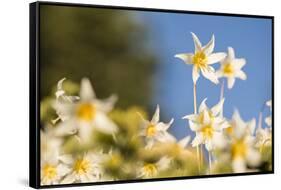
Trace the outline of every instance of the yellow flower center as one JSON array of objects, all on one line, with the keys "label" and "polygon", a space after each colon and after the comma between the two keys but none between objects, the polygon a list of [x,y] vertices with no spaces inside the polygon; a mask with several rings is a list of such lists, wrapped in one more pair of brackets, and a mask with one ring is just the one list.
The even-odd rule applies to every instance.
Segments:
[{"label": "yellow flower center", "polygon": [[[204,112],[200,112],[199,115],[197,122],[200,124],[204,124]],[[211,122],[213,122],[215,118],[210,110],[208,111],[209,117]]]},{"label": "yellow flower center", "polygon": [[157,174],[157,169],[156,165],[151,163],[148,163],[144,165],[143,168],[143,169],[147,176],[153,176]]},{"label": "yellow flower center", "polygon": [[231,63],[226,63],[228,64],[224,64],[223,69],[223,73],[226,75],[233,75],[234,71],[234,69]]},{"label": "yellow flower center", "polygon": [[234,131],[233,126],[231,126],[226,128],[225,129],[225,130],[228,135],[232,135]]},{"label": "yellow flower center", "polygon": [[201,68],[203,68],[207,66],[207,55],[206,57],[205,53],[200,51],[200,52],[195,53],[195,54],[192,59],[193,64],[198,67]]},{"label": "yellow flower center", "polygon": [[239,140],[235,141],[232,145],[231,149],[232,157],[235,158],[240,157],[244,158],[246,155],[247,151],[247,147],[244,141],[242,140]]},{"label": "yellow flower center", "polygon": [[212,124],[208,125],[207,125],[202,128],[201,131],[203,133],[203,137],[207,139],[211,139],[213,136],[214,130],[212,126],[210,125]]},{"label": "yellow flower center", "polygon": [[77,110],[77,114],[76,112],[78,118],[81,120],[89,122],[95,117],[96,110],[95,106],[90,103],[84,103],[80,105],[79,106]]},{"label": "yellow flower center", "polygon": [[44,177],[50,180],[54,179],[57,175],[57,170],[56,166],[51,165],[47,164],[43,167],[43,177]]},{"label": "yellow flower center", "polygon": [[147,126],[146,133],[147,137],[152,137],[156,134],[157,130],[156,131],[156,126],[152,124],[150,124]]},{"label": "yellow flower center", "polygon": [[80,175],[83,174],[87,173],[90,169],[91,165],[89,161],[90,160],[84,159],[78,159],[74,164],[73,170],[78,174]]}]

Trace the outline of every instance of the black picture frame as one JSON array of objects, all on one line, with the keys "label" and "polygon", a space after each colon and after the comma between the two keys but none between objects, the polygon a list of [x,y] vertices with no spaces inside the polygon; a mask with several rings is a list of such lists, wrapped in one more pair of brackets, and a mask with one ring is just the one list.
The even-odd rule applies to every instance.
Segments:
[{"label": "black picture frame", "polygon": [[[38,1],[36,2],[30,3],[29,13],[30,17],[29,16],[30,53],[30,58],[29,95],[29,185],[34,188],[47,188],[62,187],[85,186],[92,185],[113,184],[128,183],[173,180],[192,179],[199,178],[228,177],[250,175],[269,174],[273,174],[275,170],[274,163],[274,16],[253,15],[243,14],[222,13],[180,10],[174,10],[150,8],[133,7],[100,5],[83,4],[73,3],[43,2]],[[272,171],[264,172],[236,173],[228,174],[205,175],[173,177],[169,178],[162,178],[130,180],[110,181],[104,182],[82,183],[40,186],[40,181],[40,98],[41,100],[40,91],[40,16],[40,7],[45,5],[61,6],[80,7],[87,7],[108,9],[127,10],[136,10],[152,12],[160,12],[179,13],[201,15],[224,16],[267,19],[271,20],[272,24],[272,89],[272,143]]]}]

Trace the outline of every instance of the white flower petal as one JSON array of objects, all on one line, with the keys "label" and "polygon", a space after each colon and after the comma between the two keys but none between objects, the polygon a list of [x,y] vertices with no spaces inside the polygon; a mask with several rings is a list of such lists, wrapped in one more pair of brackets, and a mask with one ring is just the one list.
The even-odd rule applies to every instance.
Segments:
[{"label": "white flower petal", "polygon": [[57,136],[61,136],[72,135],[76,133],[77,132],[77,128],[76,119],[70,119],[70,120],[63,122],[62,122],[59,124],[58,125],[54,130],[54,134]]},{"label": "white flower petal", "polygon": [[160,116],[160,109],[158,104],[157,107],[151,121],[151,123],[155,124],[159,122]]},{"label": "white flower petal", "polygon": [[227,80],[227,85],[230,90],[234,85],[235,81],[235,78],[233,77],[229,77]]},{"label": "white flower petal", "polygon": [[247,158],[247,163],[251,166],[257,166],[259,165],[261,160],[261,156],[259,152],[256,150],[252,148],[251,148],[247,151],[246,160]]},{"label": "white flower petal", "polygon": [[195,48],[195,52],[198,52],[202,50],[202,46],[200,41],[196,35],[192,32],[191,33],[194,43]]},{"label": "white flower petal", "polygon": [[202,125],[197,124],[194,122],[190,120],[189,121],[189,126],[192,131],[196,131],[200,130],[201,126]]},{"label": "white flower petal", "polygon": [[93,124],[95,128],[101,132],[105,133],[110,134],[116,133],[118,130],[117,126],[107,117],[104,113],[98,112],[95,117],[94,122]]},{"label": "white flower petal", "polygon": [[213,72],[209,69],[201,69],[203,76],[208,79],[212,82],[216,84],[220,83],[219,82],[217,77],[215,73],[216,72]]},{"label": "white flower petal", "polygon": [[182,60],[187,64],[192,64],[193,54],[189,53],[183,53],[181,54],[176,54],[175,57],[181,59]]},{"label": "white flower petal", "polygon": [[203,135],[200,133],[196,133],[196,135],[191,144],[192,144],[193,147],[197,146],[203,143],[204,141]]},{"label": "white flower petal", "polygon": [[198,79],[199,79],[200,76],[199,72],[200,74],[200,70],[195,66],[193,66],[192,75],[193,82],[195,85]]},{"label": "white flower petal", "polygon": [[203,52],[207,55],[209,55],[213,52],[215,44],[215,38],[213,34],[211,38],[211,40],[207,43],[209,44],[206,44],[203,48]]},{"label": "white flower petal", "polygon": [[233,66],[235,69],[236,70],[240,70],[243,66],[244,68],[245,63],[246,65],[246,60],[242,58],[238,58],[240,59],[234,59],[232,62]]},{"label": "white flower petal", "polygon": [[241,70],[240,70],[236,72],[235,75],[237,77],[241,79],[242,80],[246,80],[247,79],[247,75],[245,74],[246,73]]},{"label": "white flower petal", "polygon": [[199,107],[199,113],[203,112],[203,110],[207,109],[207,105],[206,104],[207,98],[205,98],[201,103]]},{"label": "white flower petal", "polygon": [[214,53],[208,56],[207,60],[208,59],[207,65],[208,64],[213,64],[221,61],[226,57],[226,53],[221,52],[219,53]]},{"label": "white flower petal", "polygon": [[193,121],[197,121],[198,115],[196,114],[189,114],[191,115],[187,115],[183,117],[181,118],[183,119],[187,119]]},{"label": "white flower petal", "polygon": [[68,175],[59,183],[62,184],[69,184],[75,182],[75,180],[76,178],[74,173],[72,173]]},{"label": "white flower petal", "polygon": [[111,95],[110,97],[104,100],[95,100],[94,103],[98,110],[99,108],[99,110],[104,112],[107,113],[112,110],[118,98],[117,95]]},{"label": "white flower petal", "polygon": [[95,93],[91,84],[90,80],[86,78],[83,78],[81,82],[80,94],[80,98],[84,101],[89,101],[95,98]]},{"label": "white flower petal", "polygon": [[233,48],[232,47],[228,47],[228,55],[227,55],[229,60],[231,60],[235,59],[235,53]]},{"label": "white flower petal", "polygon": [[224,98],[220,100],[218,104],[217,104],[211,108],[211,113],[212,111],[213,116],[218,116],[221,111],[222,111],[225,98],[224,100]]}]

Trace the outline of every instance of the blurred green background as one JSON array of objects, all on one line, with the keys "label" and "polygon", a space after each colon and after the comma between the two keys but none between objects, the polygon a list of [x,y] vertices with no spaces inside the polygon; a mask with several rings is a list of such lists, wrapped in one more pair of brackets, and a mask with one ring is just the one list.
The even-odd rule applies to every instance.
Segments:
[{"label": "blurred green background", "polygon": [[149,105],[152,94],[152,88],[153,72],[155,72],[155,66],[157,59],[148,43],[148,37],[146,28],[144,24],[138,21],[137,17],[132,12],[106,9],[99,9],[83,7],[83,8],[60,6],[55,6],[41,5],[40,10],[40,54],[41,76],[41,98],[52,95],[57,82],[64,77],[78,84],[83,77],[88,77],[91,81],[98,97],[103,98],[107,97],[113,93],[117,94],[119,98],[116,107],[125,108],[133,104],[145,107]]}]

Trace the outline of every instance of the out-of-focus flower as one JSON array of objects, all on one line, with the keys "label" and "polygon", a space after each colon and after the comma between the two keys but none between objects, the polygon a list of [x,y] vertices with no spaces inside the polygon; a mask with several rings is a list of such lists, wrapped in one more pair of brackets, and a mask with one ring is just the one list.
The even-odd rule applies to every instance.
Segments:
[{"label": "out-of-focus flower", "polygon": [[202,72],[203,76],[211,81],[216,84],[220,83],[219,82],[215,73],[214,69],[211,65],[220,61],[225,58],[226,54],[221,52],[219,53],[212,53],[214,49],[215,43],[215,39],[214,34],[211,39],[206,45],[202,47],[201,43],[197,36],[193,33],[191,33],[194,42],[195,48],[195,52],[193,53],[188,53],[176,54],[175,57],[179,58],[185,62],[186,64],[190,64],[193,65],[192,78],[195,85],[200,75],[200,71]]},{"label": "out-of-focus flower", "polygon": [[166,157],[163,157],[158,161],[154,163],[143,163],[139,171],[138,177],[146,178],[150,178],[155,176],[160,172],[165,170],[169,168],[171,160],[171,159],[165,156]]},{"label": "out-of-focus flower", "polygon": [[[265,118],[265,123],[269,126],[271,127],[272,123],[272,118],[273,117],[269,116]],[[272,101],[270,100],[269,99],[266,103],[266,104],[270,109],[271,112],[272,110]]]},{"label": "out-of-focus flower", "polygon": [[271,146],[272,142],[272,132],[271,128],[258,128],[256,131],[256,145],[260,150],[265,146]]},{"label": "out-of-focus flower", "polygon": [[94,129],[98,130],[103,133],[112,134],[117,132],[117,126],[107,117],[107,113],[112,110],[117,98],[114,95],[105,100],[100,100],[96,98],[94,91],[89,80],[85,78],[81,81],[80,97],[80,101],[71,102],[57,102],[55,108],[61,112],[59,116],[63,115],[63,122],[59,123],[56,129],[57,135],[62,135],[73,134],[77,133],[81,140],[81,141],[86,142],[90,139],[92,132]]},{"label": "out-of-focus flower", "polygon": [[227,85],[229,89],[233,87],[236,78],[239,78],[243,80],[246,80],[247,78],[246,74],[241,70],[244,66],[246,64],[246,60],[242,58],[235,58],[235,53],[233,48],[232,47],[228,47],[228,54],[224,60],[222,60],[220,69],[217,72],[217,76],[220,77],[226,77],[227,79]]},{"label": "out-of-focus flower", "polygon": [[73,160],[69,163],[70,171],[66,177],[60,182],[63,184],[75,183],[84,182],[91,182],[100,181],[101,177],[103,173],[101,163],[103,159],[103,155],[99,153],[94,153],[90,152],[92,153],[86,153],[82,156],[78,156],[77,158]]},{"label": "out-of-focus flower", "polygon": [[187,136],[183,138],[178,141],[176,141],[175,139],[174,144],[172,151],[171,157],[176,157],[181,156],[179,157],[183,156],[186,156],[187,154],[190,155],[191,153],[187,148],[191,138],[190,136]]},{"label": "out-of-focus flower", "polygon": [[233,131],[232,132],[229,143],[230,151],[232,162],[232,167],[235,173],[236,172],[243,172],[247,171],[247,165],[252,166],[257,166],[260,162],[260,158],[261,158],[260,154],[256,148],[255,147],[255,139],[253,135],[254,135],[255,125],[255,119],[252,120],[248,122],[244,122],[241,118],[239,113],[236,109],[235,111],[232,119],[231,126]]},{"label": "out-of-focus flower", "polygon": [[224,146],[224,142],[223,129],[227,128],[229,126],[226,120],[220,116],[220,113],[223,107],[224,99],[223,99],[216,105],[209,109],[205,103],[207,99],[204,99],[201,104],[199,108],[199,112],[198,114],[194,114],[188,115],[183,117],[183,119],[188,119],[189,121],[189,125],[192,131],[193,131],[197,134],[196,135],[192,142],[192,146],[197,146],[201,144],[205,144],[207,150],[210,151],[217,146],[219,147]]},{"label": "out-of-focus flower", "polygon": [[156,142],[170,142],[175,140],[175,138],[170,134],[167,131],[173,122],[174,121],[173,119],[168,123],[159,122],[160,118],[160,109],[158,105],[157,106],[156,110],[153,116],[151,121],[148,121],[143,118],[143,123],[141,127],[140,136],[144,136],[146,140],[147,144],[147,148],[151,148]]},{"label": "out-of-focus flower", "polygon": [[50,127],[45,127],[45,131],[41,130],[40,135],[41,142],[40,143],[41,147],[40,152],[41,150],[40,156],[41,154],[41,183],[42,185],[46,185],[59,184],[61,179],[69,172],[69,169],[66,164],[69,161],[70,155],[62,155],[60,149],[60,147],[62,143],[61,139],[55,137]]}]

